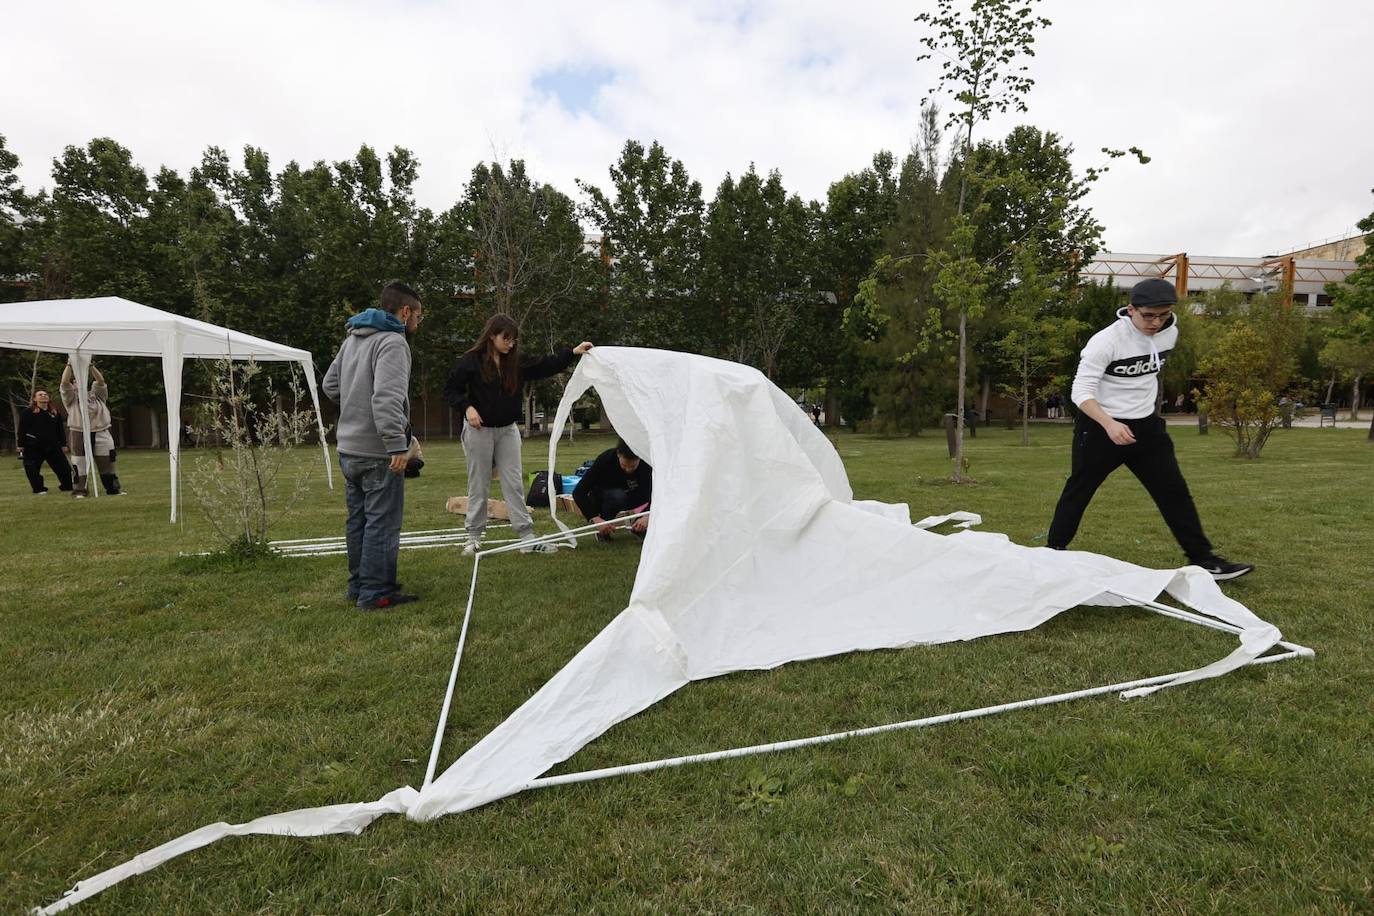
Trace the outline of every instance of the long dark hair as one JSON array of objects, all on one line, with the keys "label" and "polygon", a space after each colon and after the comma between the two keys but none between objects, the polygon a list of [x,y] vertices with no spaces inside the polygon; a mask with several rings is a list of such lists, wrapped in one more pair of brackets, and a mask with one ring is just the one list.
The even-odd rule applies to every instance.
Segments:
[{"label": "long dark hair", "polygon": [[[498,313],[489,318],[476,342],[468,352],[477,354],[483,380],[489,382],[498,376],[507,394],[514,394],[520,387],[519,327],[512,317],[503,313]],[[496,349],[492,339],[499,335],[507,336],[516,342],[508,353],[503,356]]]}]

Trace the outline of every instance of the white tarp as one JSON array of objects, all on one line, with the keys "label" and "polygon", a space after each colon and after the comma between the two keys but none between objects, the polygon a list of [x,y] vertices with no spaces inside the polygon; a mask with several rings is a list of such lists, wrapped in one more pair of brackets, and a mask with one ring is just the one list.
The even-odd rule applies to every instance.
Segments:
[{"label": "white tarp", "polygon": [[[168,442],[171,472],[171,521],[176,521],[178,503],[181,387],[184,358],[297,362],[301,368],[317,415],[327,478],[332,489],[332,471],[320,413],[313,361],[311,353],[226,328],[169,313],[115,296],[81,299],[45,300],[0,304],[0,347],[67,354],[74,365],[81,409],[84,416],[90,358],[97,355],[161,358],[165,392]],[[87,455],[92,455],[89,428],[85,432]],[[99,496],[99,488],[92,486],[93,495]]]},{"label": "white tarp", "polygon": [[[1221,674],[1257,658],[1280,639],[1278,630],[1226,596],[1201,569],[1150,570],[1094,554],[1019,547],[1000,535],[966,531],[943,537],[911,524],[907,506],[854,501],[839,454],[799,408],[755,369],[703,357],[655,350],[600,347],[583,357],[564,395],[551,433],[550,464],[573,401],[594,386],[616,431],[655,469],[653,517],[627,607],[536,694],[426,787],[397,789],[375,802],[289,812],[242,825],[212,824],[76,886],[77,899],[224,835],[254,833],[318,834],[359,831],[375,818],[394,811],[422,821],[475,807],[513,793],[611,727],[696,679],[852,651],[964,640],[1031,628],[1080,604],[1121,606],[1167,594],[1188,606],[1241,628],[1240,646],[1223,660],[1178,678],[1173,683]],[[972,523],[977,517],[958,512],[952,518]]]}]

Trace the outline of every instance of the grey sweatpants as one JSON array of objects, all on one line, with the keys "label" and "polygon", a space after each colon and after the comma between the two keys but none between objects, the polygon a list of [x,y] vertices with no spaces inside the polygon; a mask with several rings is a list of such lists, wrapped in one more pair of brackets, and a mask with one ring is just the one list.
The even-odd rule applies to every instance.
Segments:
[{"label": "grey sweatpants", "polygon": [[470,539],[480,539],[487,523],[489,497],[493,465],[497,469],[502,491],[516,535],[523,538],[533,535],[533,521],[524,501],[524,485],[521,457],[521,437],[516,423],[496,428],[485,427],[475,428],[464,422],[462,440],[467,467],[467,485],[468,507],[466,527]]}]

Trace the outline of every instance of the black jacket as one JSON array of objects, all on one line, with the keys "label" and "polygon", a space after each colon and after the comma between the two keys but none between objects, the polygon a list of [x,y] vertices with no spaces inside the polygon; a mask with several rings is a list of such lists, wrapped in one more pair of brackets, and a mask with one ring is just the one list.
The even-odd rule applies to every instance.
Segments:
[{"label": "black jacket", "polygon": [[584,473],[573,492],[573,498],[587,519],[599,514],[601,507],[601,496],[606,490],[616,489],[628,491],[631,500],[629,506],[634,507],[652,502],[652,467],[641,459],[638,467],[633,474],[627,474],[620,466],[616,449],[612,448],[601,453]]},{"label": "black jacket", "polygon": [[25,450],[26,456],[39,457],[54,448],[60,449],[66,445],[64,420],[60,415],[44,411],[35,412],[32,408],[27,408],[21,413],[19,425],[18,445]]},{"label": "black jacket", "polygon": [[445,398],[452,408],[465,416],[467,407],[472,406],[477,409],[483,426],[497,428],[517,422],[521,417],[521,403],[523,387],[526,382],[550,377],[566,369],[573,360],[572,348],[565,348],[559,353],[536,359],[522,359],[519,368],[518,382],[513,393],[507,393],[498,376],[489,381],[483,379],[480,362],[481,354],[470,352],[464,354],[457,359],[448,377],[444,391]]}]

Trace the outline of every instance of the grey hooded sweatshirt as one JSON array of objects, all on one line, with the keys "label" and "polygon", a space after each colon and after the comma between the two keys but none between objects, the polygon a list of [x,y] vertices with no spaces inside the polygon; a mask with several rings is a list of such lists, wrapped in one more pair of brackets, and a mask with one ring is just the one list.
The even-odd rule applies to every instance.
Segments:
[{"label": "grey hooded sweatshirt", "polygon": [[409,420],[408,386],[411,361],[410,349],[403,330],[382,330],[371,324],[359,326],[356,318],[350,321],[348,335],[325,375],[322,388],[326,396],[341,406],[336,433],[338,452],[355,456],[384,458],[406,452],[410,446],[407,431]]}]

